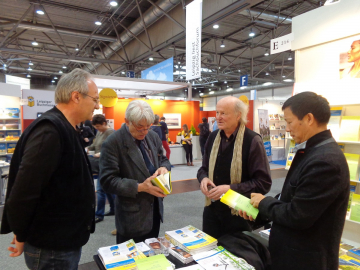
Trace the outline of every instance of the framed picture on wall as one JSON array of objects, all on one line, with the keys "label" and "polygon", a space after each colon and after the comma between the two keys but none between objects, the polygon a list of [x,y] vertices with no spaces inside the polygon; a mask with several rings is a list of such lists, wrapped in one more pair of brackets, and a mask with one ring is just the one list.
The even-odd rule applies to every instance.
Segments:
[{"label": "framed picture on wall", "polygon": [[164,112],[163,116],[165,117],[165,122],[167,125],[169,130],[170,129],[180,129],[181,127],[181,114],[165,114]]}]

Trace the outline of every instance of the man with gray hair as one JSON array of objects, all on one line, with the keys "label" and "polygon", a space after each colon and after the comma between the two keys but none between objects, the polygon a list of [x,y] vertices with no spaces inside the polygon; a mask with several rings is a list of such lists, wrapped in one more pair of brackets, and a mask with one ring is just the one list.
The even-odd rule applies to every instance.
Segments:
[{"label": "man with gray hair", "polygon": [[45,113],[27,127],[17,144],[11,161],[5,207],[0,232],[4,234],[14,232],[14,238],[12,242],[16,247],[8,247],[11,257],[20,256],[24,250],[25,261],[28,269],[77,269],[81,254],[81,247],[86,244],[95,228],[94,217],[94,209],[95,205],[94,186],[91,169],[77,124],[91,119],[94,110],[99,108],[98,88],[91,79],[89,73],[80,69],[75,69],[70,73],[62,76],[58,83],[55,93],[56,106]]},{"label": "man with gray hair", "polygon": [[135,100],[129,103],[125,113],[125,124],[106,139],[102,146],[100,158],[100,181],[105,192],[116,194],[115,218],[117,233],[116,243],[121,243],[133,238],[135,242],[143,241],[148,238],[158,237],[160,226],[160,220],[163,221],[163,198],[166,196],[160,188],[152,185],[151,180],[160,174],[167,173],[171,166],[169,160],[163,155],[162,142],[158,135],[149,128],[154,121],[154,114],[149,104],[142,100]]},{"label": "man with gray hair", "polygon": [[254,192],[265,194],[270,190],[271,184],[270,170],[264,146],[260,135],[245,127],[248,108],[242,101],[234,97],[225,97],[218,102],[216,108],[216,118],[219,129],[212,132],[206,141],[202,166],[199,170],[197,176],[202,193],[206,196],[206,202],[203,214],[203,231],[217,239],[225,234],[229,234],[239,231],[251,230],[247,221],[240,217],[238,212],[224,204],[220,202],[220,197],[230,189],[250,198],[250,194]]}]

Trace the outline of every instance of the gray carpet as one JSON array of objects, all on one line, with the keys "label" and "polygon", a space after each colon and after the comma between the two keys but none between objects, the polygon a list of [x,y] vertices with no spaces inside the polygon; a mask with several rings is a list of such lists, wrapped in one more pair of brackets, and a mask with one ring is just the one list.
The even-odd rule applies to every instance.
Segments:
[{"label": "gray carpet", "polygon": [[[194,191],[178,194],[169,195],[165,198],[164,211],[164,219],[165,223],[161,225],[160,231],[160,235],[164,235],[165,231],[180,228],[190,224],[200,229],[202,228],[202,214],[204,202],[204,195],[199,191]],[[114,216],[110,217],[105,217],[104,221],[97,224],[95,233],[91,235],[89,242],[83,247],[80,264],[93,261],[93,257],[99,247],[115,244],[115,236],[113,236],[109,233],[115,228]],[[23,256],[16,258],[10,258],[7,248],[12,240],[13,234],[9,234],[7,235],[0,235],[0,270],[21,270],[26,269]],[[178,165],[172,168],[172,181],[195,178],[197,171],[201,165],[201,161],[195,161],[193,166]],[[273,179],[273,183],[272,188],[268,195],[273,196],[280,192],[285,178],[280,178],[278,179]]]}]

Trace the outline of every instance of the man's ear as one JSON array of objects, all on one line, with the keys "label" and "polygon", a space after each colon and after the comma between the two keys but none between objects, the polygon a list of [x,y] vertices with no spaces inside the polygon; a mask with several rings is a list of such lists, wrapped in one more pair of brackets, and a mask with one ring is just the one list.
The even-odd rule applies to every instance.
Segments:
[{"label": "man's ear", "polygon": [[130,121],[129,120],[125,118],[126,119],[124,119],[127,126],[131,125],[130,124]]},{"label": "man's ear", "polygon": [[80,93],[76,91],[75,91],[71,93],[71,101],[73,101],[73,102],[78,104],[80,101]]},{"label": "man's ear", "polygon": [[313,114],[311,113],[307,113],[309,114],[305,115],[305,117],[304,117],[307,122],[309,126],[311,126],[315,124],[317,124],[317,122]]}]

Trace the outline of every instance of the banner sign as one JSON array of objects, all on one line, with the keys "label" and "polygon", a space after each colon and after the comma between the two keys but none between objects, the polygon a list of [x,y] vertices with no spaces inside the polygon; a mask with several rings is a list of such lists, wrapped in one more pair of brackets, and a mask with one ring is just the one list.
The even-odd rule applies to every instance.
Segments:
[{"label": "banner sign", "polygon": [[202,21],[202,0],[195,0],[186,6],[186,79],[189,80],[199,78],[201,77],[201,43]]},{"label": "banner sign", "polygon": [[289,50],[291,50],[291,41],[294,40],[294,35],[295,34],[291,33],[290,34],[279,37],[280,38],[272,39],[270,42],[270,54],[274,54],[282,52]]},{"label": "banner sign", "polygon": [[27,104],[23,106],[23,119],[36,119],[38,113],[43,113],[51,109],[55,106],[55,93],[54,91],[36,90],[22,90],[22,99],[27,99]]},{"label": "banner sign", "polygon": [[270,134],[269,121],[268,110],[258,109],[259,125],[260,134],[263,140],[263,141],[267,156],[271,156],[271,149]]},{"label": "banner sign", "polygon": [[248,75],[244,75],[240,77],[240,87],[247,86],[248,84]]},{"label": "banner sign", "polygon": [[173,82],[173,57],[170,58],[159,63],[143,71],[141,71],[141,78],[144,79],[152,80],[167,81]]}]

